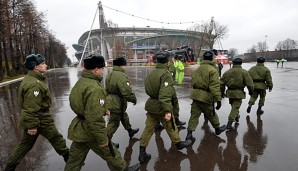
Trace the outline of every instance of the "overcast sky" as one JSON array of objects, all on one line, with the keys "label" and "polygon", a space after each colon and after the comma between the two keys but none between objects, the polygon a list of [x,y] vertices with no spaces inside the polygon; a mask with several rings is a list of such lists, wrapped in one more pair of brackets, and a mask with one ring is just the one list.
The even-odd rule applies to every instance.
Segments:
[{"label": "overcast sky", "polygon": [[[204,21],[209,21],[213,15],[215,21],[223,25],[227,25],[228,29],[227,37],[221,42],[224,49],[236,48],[239,53],[244,53],[255,44],[260,41],[266,41],[270,51],[275,49],[278,42],[289,38],[294,40],[298,40],[298,0],[203,0],[181,0],[183,1],[171,0],[102,0],[105,18],[114,22],[120,27],[144,27],[149,26],[153,28],[188,29],[192,24],[163,24],[144,20],[109,9],[108,7],[144,18],[171,23],[175,22]],[[72,43],[77,43],[81,35],[90,29],[97,8],[98,0],[35,0],[37,10],[46,13],[49,28],[61,42],[66,43],[68,55],[71,59],[75,51],[72,47]],[[93,29],[99,28],[99,23],[95,22]]]}]

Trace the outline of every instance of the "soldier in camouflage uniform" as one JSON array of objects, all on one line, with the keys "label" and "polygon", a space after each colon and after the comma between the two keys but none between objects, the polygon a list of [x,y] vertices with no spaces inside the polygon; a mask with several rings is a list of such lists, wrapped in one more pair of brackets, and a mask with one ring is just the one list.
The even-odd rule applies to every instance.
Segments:
[{"label": "soldier in camouflage uniform", "polygon": [[69,159],[65,167],[65,171],[80,171],[90,149],[105,160],[106,160],[109,165],[120,171],[127,170],[138,170],[139,164],[133,166],[128,168],[126,167],[126,163],[118,150],[109,140],[105,125],[105,121],[103,117],[107,111],[105,106],[106,98],[106,93],[100,82],[101,82],[103,74],[103,69],[105,66],[105,62],[104,57],[91,55],[84,59],[84,69],[82,73],[82,77],[80,78],[72,89],[69,97],[71,109],[74,111],[77,116],[72,121],[68,130],[68,138],[73,141],[71,145]]},{"label": "soldier in camouflage uniform", "polygon": [[262,110],[262,106],[264,106],[265,99],[266,95],[266,89],[269,89],[269,92],[271,92],[273,88],[273,84],[270,70],[266,67],[264,66],[265,58],[266,57],[258,57],[257,60],[257,64],[251,68],[249,69],[249,73],[254,83],[254,90],[251,96],[250,95],[249,105],[247,109],[247,113],[250,113],[252,105],[254,105],[256,100],[257,100],[258,96],[260,96],[257,112],[257,114],[262,114],[265,112]]},{"label": "soldier in camouflage uniform", "polygon": [[169,57],[166,53],[162,52],[158,52],[155,56],[158,62],[155,69],[149,73],[145,80],[145,89],[146,93],[149,97],[145,105],[145,109],[147,112],[146,126],[141,136],[140,141],[140,147],[139,162],[143,163],[151,158],[151,155],[146,153],[146,149],[154,131],[155,126],[157,122],[161,122],[165,128],[171,140],[176,146],[180,150],[184,148],[189,145],[192,141],[181,141],[179,135],[178,130],[173,117],[172,116],[174,106],[172,105],[177,105],[177,99],[172,76],[168,70],[169,61]]},{"label": "soldier in camouflage uniform", "polygon": [[226,129],[226,125],[220,126],[219,120],[218,116],[215,111],[214,105],[215,101],[217,103],[216,110],[220,109],[221,105],[221,98],[220,85],[218,71],[214,68],[213,61],[214,54],[210,51],[206,51],[203,55],[203,60],[198,68],[192,74],[192,81],[193,89],[191,95],[191,99],[193,99],[191,106],[191,115],[188,124],[186,140],[190,140],[195,141],[195,139],[192,134],[198,125],[199,118],[202,112],[204,115],[210,122],[215,129],[216,136],[220,134]]},{"label": "soldier in camouflage uniform", "polygon": [[45,58],[39,54],[33,54],[26,57],[24,65],[29,70],[27,74],[21,83],[19,88],[18,99],[20,111],[19,125],[24,130],[22,139],[20,143],[14,150],[8,161],[5,171],[14,171],[16,167],[19,163],[22,158],[31,150],[40,134],[43,136],[51,143],[55,150],[58,154],[64,157],[65,163],[68,159],[69,155],[69,150],[66,145],[65,139],[63,137],[58,131],[54,123],[53,116],[49,113],[49,109],[51,105],[51,97],[49,89],[45,82],[46,77],[43,75],[46,71],[47,66],[45,63]]},{"label": "soldier in camouflage uniform", "polygon": [[[186,124],[186,122],[180,121],[179,118],[179,109],[180,111],[178,100],[178,98],[175,105],[173,105],[174,109],[173,110],[173,114],[175,118],[176,124],[178,126],[182,126]],[[177,61],[175,65],[175,61],[174,56],[171,56],[171,59],[169,65],[169,70],[173,77],[173,81],[175,79],[176,71],[176,67],[178,66],[174,66],[178,64],[178,63]],[[160,123],[159,121],[158,123],[157,123],[155,128],[158,129],[162,129],[164,128]],[[166,55],[170,55],[171,54],[167,52]]]},{"label": "soldier in camouflage uniform", "polygon": [[127,77],[125,74],[124,66],[128,65],[127,64],[126,59],[123,57],[119,57],[113,60],[113,70],[107,77],[105,82],[106,86],[106,91],[108,94],[108,98],[106,98],[111,100],[106,104],[111,104],[107,106],[107,108],[111,113],[109,122],[107,126],[107,130],[109,138],[111,139],[113,135],[116,131],[120,124],[120,120],[124,127],[128,132],[130,138],[131,138],[139,131],[138,127],[137,129],[132,129],[130,123],[128,114],[126,112],[127,106],[127,102],[132,102],[135,106],[137,102],[137,101],[136,97],[131,88]]},{"label": "soldier in camouflage uniform", "polygon": [[[252,79],[247,71],[241,67],[242,63],[242,59],[240,58],[236,58],[234,59],[233,60],[233,67],[225,72],[222,77],[221,80],[220,84],[222,96],[224,98],[225,96],[229,98],[229,102],[232,108],[228,118],[227,129],[232,129],[232,124],[234,121],[239,122],[240,115],[239,114],[239,109],[242,103],[242,99],[246,98],[244,89],[246,85],[249,92],[249,95],[251,95],[253,91],[253,83]],[[225,86],[226,87],[228,88],[225,95]]]}]

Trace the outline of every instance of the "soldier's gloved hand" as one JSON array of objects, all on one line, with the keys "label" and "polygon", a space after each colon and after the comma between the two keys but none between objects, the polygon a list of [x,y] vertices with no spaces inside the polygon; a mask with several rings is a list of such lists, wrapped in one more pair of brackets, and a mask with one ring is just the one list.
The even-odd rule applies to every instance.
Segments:
[{"label": "soldier's gloved hand", "polygon": [[269,92],[273,91],[271,90],[273,89],[269,89]]},{"label": "soldier's gloved hand", "polygon": [[215,106],[216,110],[219,110],[221,107],[221,101],[217,101],[216,104],[217,102],[216,108]]},{"label": "soldier's gloved hand", "polygon": [[221,97],[224,98],[225,98],[225,94],[223,93],[221,93]]}]

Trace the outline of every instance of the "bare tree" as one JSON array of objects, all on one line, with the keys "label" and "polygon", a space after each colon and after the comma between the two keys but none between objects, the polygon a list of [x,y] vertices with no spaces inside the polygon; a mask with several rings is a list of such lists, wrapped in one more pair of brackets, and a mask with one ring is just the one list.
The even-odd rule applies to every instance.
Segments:
[{"label": "bare tree", "polygon": [[281,57],[285,57],[288,58],[289,56],[289,50],[296,49],[297,47],[297,41],[287,38],[287,39],[283,41],[279,41],[277,45],[276,44],[276,49],[280,51],[279,54]]},{"label": "bare tree", "polygon": [[228,52],[228,56],[230,56],[232,58],[238,54],[238,50],[235,48],[230,48]]}]

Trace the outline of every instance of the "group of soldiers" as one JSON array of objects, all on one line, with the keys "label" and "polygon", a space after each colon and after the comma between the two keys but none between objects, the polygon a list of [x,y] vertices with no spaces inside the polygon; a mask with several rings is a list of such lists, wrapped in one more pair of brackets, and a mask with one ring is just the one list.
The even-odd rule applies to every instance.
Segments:
[{"label": "group of soldiers", "polygon": [[[133,129],[126,111],[128,101],[136,105],[137,99],[125,74],[126,58],[118,57],[113,60],[113,69],[108,75],[105,81],[105,87],[101,84],[105,66],[104,56],[91,55],[83,59],[84,69],[81,76],[72,89],[69,98],[71,110],[77,115],[71,122],[68,129],[68,139],[73,140],[70,149],[66,146],[65,140],[58,131],[49,110],[51,103],[51,94],[45,83],[46,62],[43,56],[39,54],[33,54],[26,57],[24,65],[28,69],[28,73],[20,84],[18,97],[20,113],[19,125],[24,131],[22,140],[13,151],[7,163],[5,171],[14,171],[22,158],[30,151],[39,135],[46,137],[59,155],[63,156],[66,165],[64,171],[80,171],[90,149],[102,158],[116,170],[126,170],[130,171],[139,170],[140,163],[128,167],[118,150],[119,144],[112,142],[112,138],[121,123],[131,139],[140,129]],[[203,55],[203,60],[198,68],[192,73],[192,81],[193,89],[191,95],[192,102],[191,107],[191,115],[188,122],[187,135],[184,142],[179,136],[178,127],[186,123],[179,120],[179,104],[174,85],[173,73],[171,69],[171,57],[169,53],[160,51],[155,55],[157,62],[154,70],[149,73],[145,80],[145,92],[149,97],[145,104],[146,116],[145,127],[140,138],[140,149],[138,158],[141,164],[150,160],[152,156],[145,151],[159,122],[167,132],[173,144],[180,150],[192,144],[195,140],[192,133],[196,129],[200,115],[204,114],[205,120],[209,121],[215,130],[215,134],[219,135],[227,129],[232,130],[233,121],[239,122],[239,110],[242,101],[245,97],[244,86],[248,88],[251,97],[247,110],[248,114],[260,94],[258,114],[263,114],[262,108],[264,104],[267,87],[271,91],[273,87],[270,71],[264,65],[265,57],[258,57],[257,64],[248,71],[241,68],[242,60],[238,58],[233,59],[233,67],[224,73],[220,80],[218,69],[214,60],[214,52],[206,51]],[[225,125],[220,126],[219,118],[215,110],[221,109],[221,101],[224,96],[228,98],[232,107],[227,126]],[[108,122],[104,118],[109,118]]]}]

